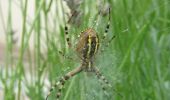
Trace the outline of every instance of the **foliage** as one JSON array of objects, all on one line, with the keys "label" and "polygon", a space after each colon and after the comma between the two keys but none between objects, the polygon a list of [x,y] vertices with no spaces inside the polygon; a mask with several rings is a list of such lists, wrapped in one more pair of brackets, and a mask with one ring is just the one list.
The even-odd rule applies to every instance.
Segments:
[{"label": "foliage", "polygon": [[[100,85],[94,74],[90,75],[83,72],[68,81],[65,86],[64,90],[62,93],[62,100],[136,100],[170,100],[170,56],[169,58],[170,52],[170,2],[167,0],[108,0],[108,1],[111,7],[111,27],[108,34],[108,39],[114,35],[117,37],[112,41],[108,47],[104,46],[108,41],[104,41],[104,44],[101,44],[101,48],[105,51],[98,53],[95,65],[100,68],[100,69],[106,77],[111,83],[113,87],[107,90],[111,97],[104,96]],[[53,85],[56,79],[57,81],[60,76],[79,65],[80,61],[73,50],[69,50],[65,44],[64,37],[64,26],[62,20],[65,18],[61,18],[58,11],[57,13],[52,15],[50,11],[52,7],[55,7],[57,3],[61,3],[61,8],[63,9],[62,3],[56,0],[52,0],[48,2],[44,0],[35,0],[35,15],[30,25],[27,21],[28,17],[27,15],[28,9],[27,10],[28,0],[20,0],[20,4],[19,8],[21,9],[23,23],[22,26],[22,39],[19,58],[17,59],[17,63],[15,64],[11,56],[12,52],[13,44],[11,40],[12,25],[16,23],[11,23],[12,17],[12,13],[9,5],[9,12],[7,26],[7,47],[6,54],[7,58],[6,62],[5,76],[1,70],[0,73],[0,81],[3,85],[4,96],[4,100],[11,100],[15,98],[19,100],[23,92],[32,100],[42,100],[47,94],[48,90],[46,85],[47,77]],[[80,6],[79,11],[86,12],[83,17],[81,25],[78,29],[76,25],[71,25],[69,31],[72,41],[77,39],[77,34],[93,24],[97,10],[95,7],[96,6],[96,2],[92,0],[87,0]],[[34,54],[31,60],[29,58],[29,73],[31,76],[30,80],[26,77],[27,73],[25,69],[25,65],[23,60],[24,54],[29,48],[30,35],[34,35]],[[107,22],[107,17],[99,16],[98,26],[95,26],[96,31],[98,32],[100,37],[103,35],[105,26]],[[75,62],[69,60],[64,58],[56,51],[62,50],[67,55],[76,58]],[[42,53],[41,46],[44,43],[47,49],[45,58]],[[56,90],[50,96],[49,100],[55,99]],[[41,41],[42,33],[45,33],[45,41]],[[17,66],[10,71],[8,67],[13,65]],[[23,85],[27,88],[22,91]],[[9,0],[10,4],[15,3]],[[116,93],[120,93],[123,97],[120,96]],[[55,26],[58,22],[59,27]],[[77,44],[75,40],[73,44]],[[17,94],[15,90],[17,87]],[[51,19],[52,23],[49,23]]]}]

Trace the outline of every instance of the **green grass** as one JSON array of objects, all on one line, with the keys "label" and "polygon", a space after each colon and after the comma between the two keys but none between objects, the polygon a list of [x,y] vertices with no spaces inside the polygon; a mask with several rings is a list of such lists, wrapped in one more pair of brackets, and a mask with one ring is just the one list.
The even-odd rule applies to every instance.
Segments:
[{"label": "green grass", "polygon": [[[110,97],[104,96],[101,87],[96,78],[95,75],[89,75],[83,72],[68,81],[65,85],[62,95],[61,100],[135,100],[170,100],[170,24],[170,1],[166,0],[108,0],[111,7],[111,24],[107,39],[114,35],[117,37],[110,43],[109,47],[101,46],[105,51],[98,54],[96,59],[95,64],[112,84],[113,88],[109,88],[107,92],[110,94]],[[27,22],[28,18],[26,14],[28,11],[27,7],[28,5],[27,0],[23,1],[19,1],[19,7],[21,10],[23,23],[22,26],[22,39],[19,58],[15,63],[11,55],[13,54],[12,49],[14,46],[12,42],[12,37],[9,32],[12,32],[12,28],[15,23],[12,23],[12,13],[9,5],[8,20],[5,27],[5,31],[7,33],[6,43],[7,41],[6,55],[5,76],[2,70],[0,72],[0,83],[2,83],[4,92],[3,99],[6,100],[13,100],[15,97],[17,100],[21,100],[21,96],[24,91],[30,100],[43,100],[47,94],[47,91],[43,92],[46,87],[45,82],[45,76],[49,79],[52,84],[63,75],[76,67],[81,63],[76,56],[75,52],[67,48],[65,44],[64,36],[63,21],[57,10],[55,14],[51,14],[52,7],[58,7],[59,2],[54,0],[44,3],[44,0],[39,1],[35,0],[35,15],[30,24]],[[72,40],[77,39],[77,36],[80,32],[93,25],[94,19],[96,13],[95,2],[91,0],[87,0],[80,6],[79,10],[86,13],[85,14],[82,19],[80,28],[74,25],[70,25],[69,35]],[[31,75],[31,79],[27,79],[23,58],[25,52],[29,51],[30,47],[27,45],[32,34],[34,37],[34,55],[29,60],[29,70]],[[98,26],[94,27],[99,34],[100,38],[103,35],[104,29],[107,22],[107,17],[100,17],[99,18]],[[76,58],[76,62],[65,59],[58,53],[58,50],[62,50],[65,54]],[[47,48],[46,52],[48,56],[42,56],[41,44],[44,44]],[[55,100],[56,91],[55,90],[49,98],[49,100]],[[45,35],[44,41],[41,41],[43,32]],[[22,90],[22,84],[25,84],[26,89]],[[16,3],[9,0],[9,4]],[[0,20],[3,19],[0,12]],[[12,68],[12,72],[9,70],[13,66],[17,66]],[[121,97],[116,93],[120,93],[123,97]],[[14,94],[14,92],[17,87],[17,90]],[[57,28],[58,23],[60,27]],[[107,40],[103,42],[107,43]]]}]

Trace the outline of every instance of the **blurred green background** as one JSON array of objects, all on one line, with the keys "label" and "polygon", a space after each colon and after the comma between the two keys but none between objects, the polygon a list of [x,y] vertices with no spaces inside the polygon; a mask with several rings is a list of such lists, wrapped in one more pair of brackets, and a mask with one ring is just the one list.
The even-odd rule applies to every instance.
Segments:
[{"label": "blurred green background", "polygon": [[[94,23],[98,23],[93,27],[99,35],[99,38],[103,36],[106,25],[108,21],[108,6],[111,6],[111,18],[110,29],[106,38],[108,38],[100,44],[100,49],[104,49],[104,52],[99,52],[96,57],[95,64],[112,85],[112,88],[107,88],[108,96],[104,95],[102,88],[94,74],[87,74],[83,72],[75,76],[66,83],[62,92],[61,100],[170,100],[170,21],[170,0],[64,0],[37,0],[33,1],[23,0],[8,0],[6,9],[4,6],[4,1],[0,0],[0,7],[1,41],[0,58],[2,58],[0,68],[0,100],[44,100],[51,86],[63,75],[81,64],[81,61],[78,57],[74,49],[69,49],[65,41],[64,34],[64,25],[66,24],[72,13],[76,11],[77,16],[73,16],[68,24],[69,28],[69,36],[73,45],[76,44],[79,33],[89,27],[92,27]],[[62,51],[67,56],[74,58],[74,60],[67,59],[58,53],[58,51]],[[55,100],[56,95],[56,91],[53,91],[48,100]],[[108,47],[106,45],[113,35],[117,37],[110,43]],[[14,28],[19,22],[20,24],[19,30]],[[102,11],[100,15],[97,15],[98,11]],[[15,34],[18,34],[19,38],[15,38]],[[16,17],[15,10],[19,12]],[[116,93],[120,93],[123,97],[120,96]],[[28,15],[31,11],[32,15]],[[5,42],[1,42],[4,38]],[[5,16],[3,12],[7,13]],[[97,22],[94,21],[98,18]],[[17,9],[13,9],[15,6]]]}]

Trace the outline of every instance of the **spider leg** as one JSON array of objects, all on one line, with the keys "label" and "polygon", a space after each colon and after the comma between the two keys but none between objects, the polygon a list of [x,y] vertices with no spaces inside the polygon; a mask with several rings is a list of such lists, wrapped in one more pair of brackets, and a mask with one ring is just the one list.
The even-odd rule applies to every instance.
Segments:
[{"label": "spider leg", "polygon": [[[115,37],[116,36],[112,36],[112,38],[108,41],[106,42],[108,43],[104,43],[104,39],[105,40],[107,35],[110,28],[110,21],[111,17],[110,14],[111,8],[109,6],[109,12],[108,13],[109,17],[108,15],[109,19],[108,17],[108,22],[105,29],[104,34],[103,33],[101,44],[104,44],[104,47],[108,47],[109,45]],[[104,49],[105,48],[101,49],[101,52],[105,51],[104,50]]]},{"label": "spider leg", "polygon": [[[105,77],[105,76],[102,75],[102,74],[97,67],[95,67],[95,71],[94,71],[97,77],[100,82],[104,82],[108,87],[112,88],[115,93],[117,94],[121,97],[123,97],[121,93],[120,95],[119,91],[118,93],[117,90],[113,89],[112,86],[109,82]],[[102,87],[103,90],[106,95],[108,95],[106,91],[106,89],[103,84],[104,83],[101,83]]]},{"label": "spider leg", "polygon": [[73,70],[69,72],[65,75],[62,77],[61,78],[61,79],[54,84],[54,87],[53,85],[49,92],[47,96],[46,95],[46,100],[48,99],[48,98],[51,94],[53,90],[57,87],[59,88],[58,91],[57,96],[56,94],[57,98],[56,96],[57,100],[59,100],[60,96],[61,96],[61,92],[63,88],[66,81],[75,75],[79,73],[84,69],[82,68],[84,67],[80,66],[78,67]]},{"label": "spider leg", "polygon": [[66,25],[64,29],[65,31],[65,35],[66,41],[69,47],[71,48],[72,46],[70,39],[68,36],[68,26]]},{"label": "spider leg", "polygon": [[[105,77],[106,76],[103,76],[101,72],[100,72],[98,68],[95,68],[95,71],[94,71],[99,81],[104,82],[107,86],[112,87],[111,85]],[[104,86],[103,89],[104,90],[105,90]]]},{"label": "spider leg", "polygon": [[[68,30],[68,26],[66,24],[64,28],[66,41],[70,49],[72,46],[72,44],[69,37],[68,36],[68,32],[69,34]],[[67,23],[71,23],[70,22],[74,16],[78,16],[78,12],[76,11],[74,12],[73,12],[71,16],[68,20]],[[66,23],[66,22],[65,21],[65,23]]]},{"label": "spider leg", "polygon": [[105,47],[106,49],[110,44],[112,41],[116,36],[115,35],[113,36],[112,37],[106,44],[104,44],[104,49],[103,47],[100,51],[100,52],[104,52],[105,48],[104,50]]},{"label": "spider leg", "polygon": [[66,55],[61,51],[58,51],[59,54],[64,58],[69,60],[76,61],[75,59]]},{"label": "spider leg", "polygon": [[102,39],[104,40],[106,37],[110,27],[110,7],[109,9],[109,13],[108,11],[109,15],[108,22],[105,29],[105,33],[103,35]]}]

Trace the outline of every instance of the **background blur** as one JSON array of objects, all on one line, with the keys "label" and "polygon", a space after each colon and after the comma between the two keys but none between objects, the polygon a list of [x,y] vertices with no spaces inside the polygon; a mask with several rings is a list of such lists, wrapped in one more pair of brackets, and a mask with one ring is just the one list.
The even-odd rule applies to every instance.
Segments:
[{"label": "background blur", "polygon": [[[101,86],[94,74],[90,75],[83,72],[77,75],[66,83],[62,93],[61,100],[170,100],[170,21],[170,0],[103,0],[4,0],[6,1],[0,0],[0,100],[44,100],[52,84],[53,84],[63,75],[76,67],[81,63],[80,59],[76,56],[74,49],[69,49],[65,41],[63,25],[68,24],[69,28],[69,36],[73,45],[76,44],[80,32],[89,27],[91,27],[96,23],[97,24],[93,27],[99,35],[99,38],[103,36],[106,25],[108,22],[108,8],[111,7],[111,24],[110,29],[106,38],[100,45],[100,50],[104,48],[104,52],[99,52],[96,57],[95,64],[112,85],[112,88],[107,88],[108,96],[104,95]],[[67,59],[57,52],[62,51],[67,56],[74,58],[74,60]],[[50,95],[49,100],[55,100],[56,90]],[[117,37],[107,46],[110,39],[114,35]],[[120,93],[123,97],[120,96],[116,93]]]}]

